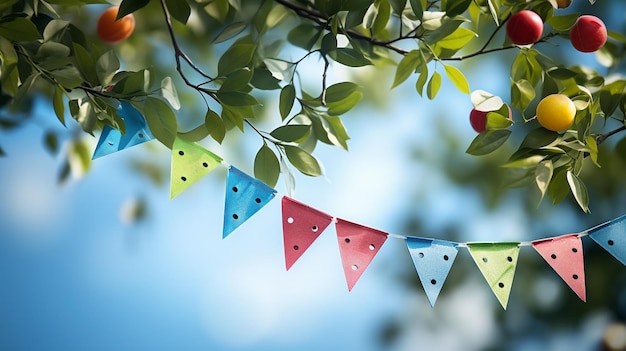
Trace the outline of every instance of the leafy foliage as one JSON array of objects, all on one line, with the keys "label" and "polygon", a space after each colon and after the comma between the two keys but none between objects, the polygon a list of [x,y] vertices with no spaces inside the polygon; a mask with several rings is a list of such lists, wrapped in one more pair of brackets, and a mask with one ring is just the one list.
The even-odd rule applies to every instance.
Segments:
[{"label": "leafy foliage", "polygon": [[[291,167],[309,176],[321,176],[323,167],[313,154],[318,142],[348,150],[349,136],[341,118],[361,101],[364,88],[350,81],[327,84],[328,71],[337,64],[351,70],[397,62],[391,89],[415,77],[416,93],[434,100],[447,79],[478,108],[487,101],[498,101],[487,115],[487,131],[478,134],[466,150],[471,155],[484,155],[499,150],[515,132],[511,124],[534,124],[533,106],[544,96],[559,92],[576,102],[576,120],[571,129],[560,134],[532,127],[504,167],[523,173],[511,186],[535,184],[542,194],[556,203],[571,192],[583,211],[589,211],[589,199],[581,171],[590,164],[599,166],[598,147],[606,138],[625,130],[626,80],[580,65],[566,66],[540,51],[554,42],[565,43],[578,14],[559,14],[555,1],[469,0],[428,1],[424,0],[356,0],[352,1],[228,0],[123,0],[117,18],[132,14],[138,18],[143,42],[166,37],[175,71],[163,72],[148,65],[133,71],[126,68],[134,65],[120,59],[120,51],[96,40],[88,20],[68,22],[72,8],[107,2],[99,0],[66,1],[56,0],[11,0],[0,5],[0,109],[27,112],[29,99],[36,95],[47,96],[59,122],[66,126],[66,112],[91,136],[106,125],[124,132],[124,122],[115,111],[120,101],[131,102],[145,117],[152,134],[168,148],[176,136],[197,142],[209,137],[219,144],[233,128],[245,132],[247,124],[262,140],[254,161],[254,176],[275,187],[281,173],[292,184]],[[481,91],[471,92],[471,84],[456,63],[484,55],[497,55],[503,51],[516,50],[517,54],[510,64],[510,100],[505,105],[500,98]],[[539,14],[547,25],[542,38],[532,46],[517,47],[505,39],[499,44],[495,41],[511,14],[526,8]],[[186,108],[177,96],[182,84],[196,92],[206,104],[205,118],[188,131],[181,130]],[[219,52],[219,59],[200,66],[178,41],[190,33],[190,27],[207,38],[206,43]],[[619,64],[626,38],[611,32],[611,40],[596,54],[602,63],[613,68]],[[316,92],[301,78],[312,58],[323,63]],[[271,132],[260,131],[254,124],[261,112],[277,115],[277,125]],[[75,159],[84,160],[83,144],[74,139],[71,149]],[[278,111],[267,111],[264,102],[269,93],[278,103]],[[58,142],[49,134],[45,142],[51,150],[58,150]],[[522,117],[514,122],[507,117],[512,106]],[[88,162],[80,161],[76,167],[88,169]]]}]

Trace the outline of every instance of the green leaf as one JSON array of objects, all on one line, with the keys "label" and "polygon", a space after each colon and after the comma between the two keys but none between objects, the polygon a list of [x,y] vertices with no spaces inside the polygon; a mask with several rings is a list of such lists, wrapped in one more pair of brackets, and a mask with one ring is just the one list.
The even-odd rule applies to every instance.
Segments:
[{"label": "green leaf", "polygon": [[402,59],[399,63],[396,70],[395,74],[394,81],[391,88],[393,88],[405,81],[417,68],[422,62],[421,57],[419,50],[416,49],[408,52]]},{"label": "green leaf", "polygon": [[52,155],[56,154],[59,150],[59,142],[57,134],[51,131],[47,131],[44,135],[44,144],[46,148]]},{"label": "green leaf", "polygon": [[150,130],[156,139],[169,148],[172,148],[177,132],[177,120],[174,113],[167,103],[160,99],[148,96],[143,103],[143,112]]},{"label": "green leaf", "polygon": [[209,131],[204,123],[189,131],[185,132],[178,132],[178,136],[188,141],[197,142],[202,140],[209,135]]},{"label": "green leaf", "polygon": [[332,33],[328,33],[323,37],[321,47],[320,49],[322,54],[326,54],[333,50],[337,49],[337,41],[336,36]]},{"label": "green leaf", "polygon": [[176,88],[172,81],[170,76],[164,78],[161,82],[161,87],[160,91],[161,95],[165,100],[169,102],[172,107],[178,111],[181,107]]},{"label": "green leaf", "polygon": [[447,16],[452,17],[463,14],[469,7],[469,6],[472,2],[472,0],[448,0],[446,3],[445,9]]},{"label": "green leaf", "polygon": [[429,73],[427,64],[423,61],[424,58],[422,54],[422,62],[419,75],[417,80],[416,83],[416,90],[421,97],[422,95],[424,86],[425,86],[428,80],[428,75]]},{"label": "green leaf", "polygon": [[287,36],[287,40],[291,43],[296,46],[304,49],[310,51],[315,44],[319,39],[323,33],[323,29],[307,24],[303,24],[297,26],[290,31]]},{"label": "green leaf", "polygon": [[570,30],[572,26],[576,23],[580,15],[577,13],[575,13],[559,16],[551,16],[546,22],[551,25],[554,30],[559,31],[566,31]]},{"label": "green leaf", "polygon": [[80,86],[83,82],[82,76],[76,67],[69,66],[63,68],[51,71],[50,73],[59,84],[68,89],[72,89]]},{"label": "green leaf", "polygon": [[358,51],[354,49],[350,48],[339,48],[328,53],[330,57],[337,62],[349,67],[360,67],[372,64],[370,60],[365,57]]},{"label": "green leaf", "polygon": [[367,13],[364,19],[364,23],[366,26],[366,28],[370,28],[373,36],[380,36],[381,33],[383,33],[388,23],[391,16],[391,7],[388,1],[375,1],[373,7],[377,8],[374,14],[373,19],[370,26],[367,25]]},{"label": "green leaf", "polygon": [[357,91],[352,93],[347,97],[341,100],[333,102],[327,102],[327,113],[332,116],[336,116],[341,115],[347,112],[357,105],[360,100],[362,99],[363,95],[361,92]]},{"label": "green leaf", "polygon": [[150,1],[151,0],[123,0],[121,4],[120,5],[118,12],[117,19],[120,19],[127,15],[136,11],[146,6]]},{"label": "green leaf", "polygon": [[281,117],[284,120],[289,114],[293,106],[295,100],[296,94],[295,87],[291,84],[284,86],[281,90],[279,100],[279,109]]},{"label": "green leaf", "polygon": [[231,91],[233,92],[225,92],[217,91],[216,95],[222,104],[233,106],[246,106],[261,105],[252,95],[246,93]]},{"label": "green leaf", "polygon": [[567,181],[572,192],[577,202],[580,207],[585,213],[589,213],[590,211],[588,207],[589,199],[586,187],[582,181],[572,172],[568,170],[567,175]]},{"label": "green leaf", "polygon": [[0,37],[3,37],[10,41],[17,42],[35,41],[36,40],[42,39],[42,35],[39,32],[35,24],[28,19],[23,17],[15,17],[7,21],[0,21]]},{"label": "green leaf", "polygon": [[326,102],[331,103],[340,101],[347,98],[355,92],[356,92],[359,87],[358,85],[352,82],[339,82],[328,87],[326,93]]},{"label": "green leaf", "polygon": [[426,8],[426,1],[424,0],[409,0],[410,5],[413,12],[417,18],[417,19],[421,20],[423,16],[424,9]]},{"label": "green leaf", "polygon": [[477,135],[470,145],[466,151],[466,153],[477,156],[489,154],[497,149],[506,142],[510,135],[512,131],[505,129],[500,129],[498,130],[487,130]]},{"label": "green leaf", "polygon": [[253,76],[253,72],[249,67],[245,67],[231,73],[224,81],[221,86],[219,90],[222,91],[237,91],[246,90]]},{"label": "green leaf", "polygon": [[401,15],[404,11],[406,6],[407,0],[389,0],[391,6],[394,14]]},{"label": "green leaf", "polygon": [[186,24],[191,13],[191,9],[189,5],[186,0],[165,0],[166,5],[169,12],[173,18],[182,23]]},{"label": "green leaf", "polygon": [[302,173],[313,177],[322,175],[321,167],[316,159],[309,153],[299,147],[293,146],[283,145],[287,158],[292,165]]},{"label": "green leaf", "polygon": [[293,63],[287,61],[276,59],[265,59],[264,62],[267,68],[272,74],[273,77],[281,81],[289,82],[290,83],[294,74],[296,65]]},{"label": "green leaf", "polygon": [[262,90],[273,90],[281,88],[279,84],[280,80],[276,79],[269,70],[264,67],[256,67],[253,71],[253,76],[250,82],[251,85],[256,88]]},{"label": "green leaf", "polygon": [[280,174],[280,164],[277,157],[267,145],[265,142],[255,156],[254,165],[254,176],[271,187],[275,187]]},{"label": "green leaf", "polygon": [[435,43],[439,47],[454,50],[458,50],[462,48],[466,45],[473,39],[477,37],[476,33],[468,29],[463,27],[459,27],[454,32]]},{"label": "green leaf", "polygon": [[84,78],[92,87],[100,84],[98,75],[96,71],[96,67],[95,62],[85,48],[79,44],[73,42],[73,49],[76,66]]},{"label": "green leaf", "polygon": [[528,133],[522,142],[519,148],[522,149],[526,148],[529,149],[537,149],[545,147],[551,145],[559,139],[559,133],[550,131],[544,128],[537,128],[528,132]]},{"label": "green leaf", "polygon": [[470,94],[470,89],[469,84],[467,80],[461,71],[456,67],[449,65],[444,64],[445,71],[447,76],[453,83],[459,91],[465,94]]},{"label": "green leaf", "polygon": [[595,138],[591,136],[587,136],[585,139],[586,143],[589,148],[589,154],[592,160],[596,166],[600,167],[599,163],[598,162],[598,147]]},{"label": "green leaf", "polygon": [[91,150],[85,142],[81,140],[75,140],[69,143],[67,158],[72,173],[75,177],[80,178],[86,174],[89,169],[91,165]]},{"label": "green leaf", "polygon": [[311,125],[295,124],[281,126],[273,130],[270,135],[276,139],[287,142],[297,142],[305,138],[310,133],[311,129]]},{"label": "green leaf", "polygon": [[225,26],[221,32],[214,38],[212,42],[216,44],[223,42],[235,37],[242,32],[247,28],[248,24],[247,22],[234,22]]},{"label": "green leaf", "polygon": [[240,106],[222,105],[222,119],[231,122],[243,132],[243,127],[244,119],[249,118],[255,118],[254,112],[249,105],[244,106]]},{"label": "green leaf", "polygon": [[227,76],[233,72],[249,65],[254,55],[256,48],[255,44],[240,43],[238,44],[233,44],[220,58],[218,62],[218,74],[221,76]]},{"label": "green leaf", "polygon": [[559,203],[566,197],[569,192],[569,187],[567,179],[567,170],[560,170],[558,171],[555,169],[553,176],[548,187],[548,195],[552,200],[553,204]]},{"label": "green leaf", "polygon": [[553,175],[553,164],[551,160],[547,160],[539,163],[535,170],[535,181],[541,193],[541,197],[539,202],[541,202],[544,198]]},{"label": "green leaf", "polygon": [[532,85],[529,81],[523,79],[518,81],[512,81],[511,88],[511,105],[517,108],[521,111],[525,111],[530,102],[534,99],[535,95],[535,91]]},{"label": "green leaf", "polygon": [[70,113],[75,120],[80,124],[82,129],[86,132],[92,134],[95,127],[98,119],[97,114],[94,109],[92,103],[86,99],[82,99],[78,100],[74,99],[69,101],[68,105],[69,107]]},{"label": "green leaf", "polygon": [[427,86],[427,96],[430,100],[434,99],[438,92],[441,86],[442,81],[442,77],[439,73],[435,71],[432,76]]},{"label": "green leaf", "polygon": [[208,132],[214,140],[221,144],[226,134],[226,130],[224,122],[220,116],[214,111],[209,109],[206,114],[205,119],[205,126]]},{"label": "green leaf", "polygon": [[99,58],[96,63],[96,73],[101,84],[105,86],[109,84],[117,71],[120,67],[120,63],[117,57],[113,51],[108,51]]},{"label": "green leaf", "polygon": [[503,165],[502,167],[513,168],[530,168],[535,167],[547,156],[543,155],[532,155],[527,157],[514,160]]},{"label": "green leaf", "polygon": [[52,100],[53,104],[53,108],[58,119],[64,126],[65,125],[64,114],[64,112],[63,89],[57,85],[54,89],[53,99]]}]

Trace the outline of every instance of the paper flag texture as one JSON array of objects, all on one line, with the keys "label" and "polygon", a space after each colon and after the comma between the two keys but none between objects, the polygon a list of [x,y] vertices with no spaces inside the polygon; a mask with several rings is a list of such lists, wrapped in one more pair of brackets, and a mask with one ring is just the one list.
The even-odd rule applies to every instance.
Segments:
[{"label": "paper flag texture", "polygon": [[589,236],[597,243],[617,259],[624,265],[626,265],[626,215],[625,215],[598,227],[594,228],[589,231]]},{"label": "paper flag texture", "polygon": [[197,144],[177,137],[174,141],[172,149],[171,174],[170,185],[170,198],[172,199],[220,165],[222,159],[208,150]]},{"label": "paper flag texture", "polygon": [[451,268],[458,252],[458,244],[450,242],[430,239],[410,237],[406,239],[406,243],[423,287],[431,305],[433,307]]},{"label": "paper flag texture", "polygon": [[586,301],[585,276],[582,242],[578,234],[571,234],[547,239],[533,241],[532,245],[535,249],[579,297],[582,301]]},{"label": "paper flag texture", "polygon": [[518,243],[467,243],[470,254],[477,265],[504,309],[506,309],[508,302],[520,249]]},{"label": "paper flag texture", "polygon": [[337,219],[336,228],[341,258],[349,292],[354,286],[364,272],[387,239],[388,234],[384,232],[341,219]]},{"label": "paper flag texture", "polygon": [[264,183],[246,174],[233,166],[230,166],[227,178],[223,231],[223,239],[231,233],[231,232],[242,224],[275,197],[276,191]]},{"label": "paper flag texture", "polygon": [[282,197],[282,219],[284,246],[286,268],[288,271],[291,267],[304,253],[329,225],[332,221],[332,216],[322,212],[286,196]]},{"label": "paper flag texture", "polygon": [[117,111],[119,116],[124,120],[125,128],[125,133],[123,134],[118,130],[112,128],[108,125],[104,127],[92,157],[94,159],[155,139],[147,126],[144,118],[138,110],[128,102],[121,102],[120,106]]}]

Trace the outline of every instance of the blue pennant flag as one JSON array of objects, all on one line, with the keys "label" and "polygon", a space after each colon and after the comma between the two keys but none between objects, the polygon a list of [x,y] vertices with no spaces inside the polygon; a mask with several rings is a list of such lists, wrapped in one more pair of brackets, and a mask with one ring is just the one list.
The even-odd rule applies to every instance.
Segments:
[{"label": "blue pennant flag", "polygon": [[613,220],[593,228],[588,231],[590,237],[597,243],[617,259],[624,265],[626,265],[626,214]]},{"label": "blue pennant flag", "polygon": [[416,238],[410,237],[406,239],[406,243],[423,287],[431,305],[433,307],[456,257],[458,250],[458,244],[452,242],[421,238]]},{"label": "blue pennant flag", "polygon": [[138,110],[131,104],[127,102],[121,102],[118,112],[119,116],[123,118],[127,132],[123,134],[118,130],[112,128],[108,125],[104,127],[99,140],[92,157],[94,159],[137,145],[155,139],[147,126],[144,118]]},{"label": "blue pennant flag", "polygon": [[230,165],[227,179],[223,231],[223,239],[227,236],[275,197],[276,191],[264,183],[244,173],[235,167]]}]

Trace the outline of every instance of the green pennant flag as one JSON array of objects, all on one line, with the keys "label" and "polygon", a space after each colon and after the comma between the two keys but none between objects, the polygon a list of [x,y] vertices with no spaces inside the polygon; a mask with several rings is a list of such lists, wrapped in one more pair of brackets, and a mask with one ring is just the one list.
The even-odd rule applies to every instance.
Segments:
[{"label": "green pennant flag", "polygon": [[221,158],[196,143],[187,141],[177,137],[174,141],[172,149],[171,175],[170,194],[171,200],[201,178],[208,174],[222,162]]},{"label": "green pennant flag", "polygon": [[468,243],[467,246],[472,257],[504,309],[506,309],[511,289],[520,248],[518,243]]}]

